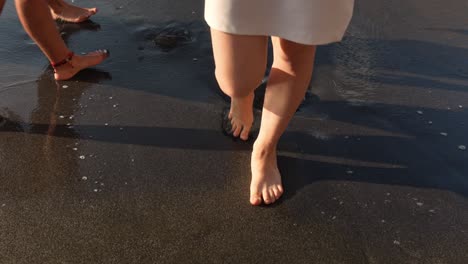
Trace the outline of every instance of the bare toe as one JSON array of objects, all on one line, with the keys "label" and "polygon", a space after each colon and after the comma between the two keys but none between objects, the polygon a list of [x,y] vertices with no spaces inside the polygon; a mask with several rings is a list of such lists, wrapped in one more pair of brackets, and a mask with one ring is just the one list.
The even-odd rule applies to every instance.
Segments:
[{"label": "bare toe", "polygon": [[255,191],[253,192],[251,192],[250,199],[250,203],[253,205],[260,205],[262,201],[261,194]]},{"label": "bare toe", "polygon": [[267,189],[263,191],[262,194],[263,200],[267,205],[272,203],[273,201],[272,197],[270,197],[270,194],[268,190]]},{"label": "bare toe", "polygon": [[108,50],[98,50],[86,54],[82,57],[86,58],[86,62],[87,66],[85,67],[89,67],[97,65],[104,61],[109,55],[109,54]]},{"label": "bare toe", "polygon": [[233,125],[232,123],[232,134],[234,137],[238,137],[240,133],[241,129],[241,126],[238,126],[238,125],[234,123]]},{"label": "bare toe", "polygon": [[277,200],[277,198],[273,189],[274,188],[270,188],[269,193],[272,200],[272,204],[273,203]]},{"label": "bare toe", "polygon": [[87,10],[89,11],[91,15],[93,15],[97,13],[98,11],[98,9],[96,8],[88,8]]},{"label": "bare toe", "polygon": [[277,201],[282,195],[282,192],[279,188],[279,186],[275,186],[275,188],[273,188],[274,195]]},{"label": "bare toe", "polygon": [[248,140],[250,131],[251,130],[251,126],[247,126],[247,125],[243,127],[242,132],[240,135],[240,138],[245,141]]}]

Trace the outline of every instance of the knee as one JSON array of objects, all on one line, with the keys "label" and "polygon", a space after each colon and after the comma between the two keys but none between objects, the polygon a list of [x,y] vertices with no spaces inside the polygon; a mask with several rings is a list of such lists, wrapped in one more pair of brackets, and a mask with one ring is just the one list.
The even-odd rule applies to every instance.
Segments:
[{"label": "knee", "polygon": [[231,97],[243,97],[247,96],[253,92],[261,83],[264,77],[265,72],[265,68],[261,69],[257,69],[253,72],[237,73],[228,73],[221,70],[217,68],[215,72],[216,77],[218,84],[223,92],[227,95]]}]

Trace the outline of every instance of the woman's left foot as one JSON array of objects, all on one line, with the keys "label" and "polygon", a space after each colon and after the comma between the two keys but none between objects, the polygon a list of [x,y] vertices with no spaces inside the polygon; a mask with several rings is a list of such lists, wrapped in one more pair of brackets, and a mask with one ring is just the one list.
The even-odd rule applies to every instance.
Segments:
[{"label": "woman's left foot", "polygon": [[78,23],[83,22],[87,20],[92,16],[98,12],[97,8],[83,8],[76,6],[68,4],[61,0],[57,0],[53,5],[52,2],[49,6],[53,17],[55,20],[59,20],[72,23]]},{"label": "woman's left foot", "polygon": [[277,166],[277,156],[275,148],[266,147],[256,142],[253,149],[251,160],[251,164],[252,176],[250,190],[250,203],[253,205],[259,205],[263,203],[267,204],[271,204],[277,201],[283,195],[283,188],[281,179],[281,175]]}]

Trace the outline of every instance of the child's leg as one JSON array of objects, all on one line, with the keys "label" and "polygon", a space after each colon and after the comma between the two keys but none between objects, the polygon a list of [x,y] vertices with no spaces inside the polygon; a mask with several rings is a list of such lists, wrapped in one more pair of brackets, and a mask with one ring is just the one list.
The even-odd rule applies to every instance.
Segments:
[{"label": "child's leg", "polygon": [[286,40],[274,37],[273,39],[274,60],[266,91],[262,115],[261,125],[259,135],[254,145],[251,164],[252,168],[252,172],[251,193],[250,202],[255,205],[261,204],[262,200],[267,204],[273,203],[282,195],[283,191],[281,180],[281,176],[277,166],[276,153],[277,143],[304,97],[306,91],[311,79],[316,47],[299,44]]},{"label": "child's leg", "polygon": [[6,0],[0,0],[0,16],[1,14]]},{"label": "child's leg", "polygon": [[[62,39],[51,16],[48,6],[47,0],[16,0],[17,11],[21,22],[29,35],[38,45],[50,62],[59,62],[67,58],[70,51]],[[102,62],[107,56],[106,52],[98,51],[85,56],[74,56],[71,62],[59,67],[56,72],[55,77],[57,79],[67,79],[72,77],[82,69],[96,65]]]}]

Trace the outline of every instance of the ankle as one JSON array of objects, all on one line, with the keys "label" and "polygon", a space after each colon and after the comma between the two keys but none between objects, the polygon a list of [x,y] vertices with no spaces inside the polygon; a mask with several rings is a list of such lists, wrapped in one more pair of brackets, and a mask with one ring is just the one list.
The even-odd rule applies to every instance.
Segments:
[{"label": "ankle", "polygon": [[253,147],[253,153],[258,157],[262,157],[269,156],[276,153],[277,144],[272,142],[264,141],[257,139],[254,144]]},{"label": "ankle", "polygon": [[238,96],[239,95],[234,96],[230,96],[231,100],[233,100],[241,102],[249,101],[253,101],[254,97],[254,93],[253,92],[251,93],[246,95]]},{"label": "ankle", "polygon": [[71,51],[67,49],[65,49],[63,55],[59,55],[61,56],[56,58],[60,58],[54,61],[51,60],[50,62],[52,67],[56,70],[61,67],[71,63],[74,59],[76,57],[74,53]]}]

